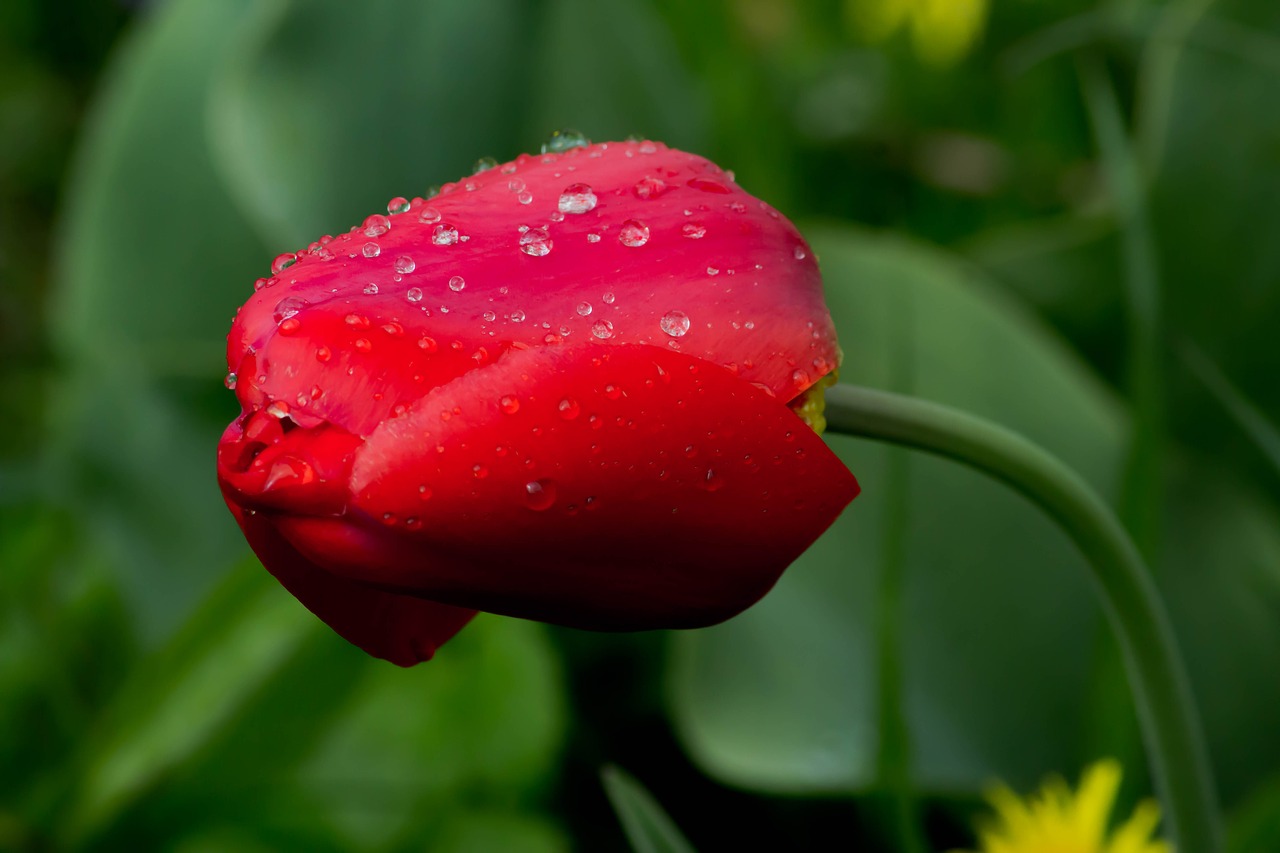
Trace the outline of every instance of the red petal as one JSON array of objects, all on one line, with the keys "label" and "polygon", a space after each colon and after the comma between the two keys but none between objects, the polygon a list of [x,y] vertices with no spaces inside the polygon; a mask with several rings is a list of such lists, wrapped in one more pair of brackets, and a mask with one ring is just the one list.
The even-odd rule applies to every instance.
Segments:
[{"label": "red petal", "polygon": [[[229,365],[239,376],[238,394],[247,409],[281,400],[304,426],[327,420],[361,436],[428,389],[497,356],[511,343],[540,347],[564,337],[570,342],[654,343],[721,365],[789,400],[833,368],[838,354],[813,255],[794,227],[771,208],[744,192],[721,169],[704,159],[651,142],[602,144],[557,155],[527,156],[477,175],[404,213],[378,218],[321,246],[272,278],[241,310],[229,340]],[[442,225],[457,230],[458,241],[441,245],[432,238]],[[417,346],[425,335],[435,344],[431,352]]]},{"label": "red petal", "polygon": [[280,535],[267,514],[243,510],[228,496],[228,505],[239,523],[256,555],[289,592],[342,637],[372,655],[406,667],[430,659],[436,650],[468,623],[476,612],[406,595],[383,591],[326,572],[304,557]]},{"label": "red petal", "polygon": [[468,607],[588,628],[622,630],[707,625],[730,617],[763,596],[783,570],[824,531],[858,490],[855,480],[819,438],[771,393],[735,377],[725,369],[661,347],[585,345],[509,351],[501,360],[431,392],[405,417],[386,421],[357,452],[351,478],[352,504],[343,518],[281,517],[283,535],[315,562],[348,577]]}]

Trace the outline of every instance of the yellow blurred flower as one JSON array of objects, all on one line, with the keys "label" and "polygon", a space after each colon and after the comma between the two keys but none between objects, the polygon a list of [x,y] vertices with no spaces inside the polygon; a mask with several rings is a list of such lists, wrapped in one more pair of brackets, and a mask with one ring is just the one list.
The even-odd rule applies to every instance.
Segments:
[{"label": "yellow blurred flower", "polygon": [[1140,803],[1128,820],[1108,835],[1108,821],[1121,778],[1120,764],[1113,760],[1101,760],[1085,770],[1075,795],[1060,777],[1047,781],[1038,793],[1023,800],[1006,787],[1000,786],[986,795],[996,812],[989,824],[980,828],[981,853],[1172,853],[1171,845],[1151,837],[1159,821],[1159,809],[1155,802],[1148,800]]},{"label": "yellow blurred flower", "polygon": [[871,40],[883,40],[904,26],[909,27],[916,52],[924,61],[938,65],[949,65],[963,57],[978,39],[984,27],[990,0],[845,0],[847,21]]}]

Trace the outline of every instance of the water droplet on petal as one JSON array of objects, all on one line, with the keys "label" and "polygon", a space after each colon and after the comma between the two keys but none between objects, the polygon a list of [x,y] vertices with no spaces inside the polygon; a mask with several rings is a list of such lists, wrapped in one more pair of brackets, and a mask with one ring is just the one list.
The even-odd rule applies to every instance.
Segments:
[{"label": "water droplet on petal", "polygon": [[412,273],[416,268],[416,262],[409,256],[403,255],[397,257],[394,262],[394,268],[397,273],[404,274]]},{"label": "water droplet on petal", "polygon": [[640,247],[647,243],[650,233],[649,228],[644,223],[637,220],[628,219],[623,223],[619,233],[619,241],[624,245],[630,247]]},{"label": "water droplet on petal", "polygon": [[502,411],[507,414],[514,414],[519,411],[520,407],[519,399],[511,395],[503,395],[499,401],[499,405]]},{"label": "water droplet on petal", "polygon": [[541,148],[541,153],[561,153],[570,149],[589,146],[590,141],[585,135],[578,131],[570,129],[563,129],[553,132],[549,140]]},{"label": "water droplet on petal", "polygon": [[378,243],[371,241],[364,244],[361,251],[363,256],[366,258],[374,258],[378,256],[381,250]]},{"label": "water droplet on petal", "polygon": [[273,315],[274,320],[278,323],[295,315],[308,303],[297,297],[289,296],[279,301],[274,308]]},{"label": "water droplet on petal", "polygon": [[520,249],[525,254],[536,257],[546,256],[551,250],[553,244],[545,227],[529,227],[519,238]]},{"label": "water droplet on petal", "polygon": [[524,488],[526,505],[531,509],[537,511],[543,511],[552,507],[556,499],[556,490],[553,481],[546,479],[540,479],[526,483]]},{"label": "water droplet on petal", "polygon": [[525,311],[518,309],[511,312],[510,317],[511,322],[519,323],[524,321],[526,317]]},{"label": "water droplet on petal", "polygon": [[405,197],[394,197],[387,202],[387,209],[389,214],[399,214],[407,212],[410,208],[410,203]]},{"label": "water droplet on petal", "polygon": [[390,230],[391,226],[390,220],[386,216],[379,214],[372,214],[364,220],[362,228],[364,235],[368,237],[373,238],[386,234]]},{"label": "water droplet on petal", "polygon": [[438,347],[437,342],[432,338],[428,336],[423,336],[418,342],[418,347],[429,353],[436,351]]},{"label": "water droplet on petal", "polygon": [[230,390],[235,390],[237,383],[237,375],[233,372],[228,372],[224,379],[224,386]]},{"label": "water droplet on petal", "polygon": [[571,398],[565,398],[560,401],[558,405],[558,410],[560,417],[566,420],[572,420],[577,418],[581,411],[579,403],[575,400]]},{"label": "water droplet on petal", "polygon": [[473,175],[495,168],[498,164],[496,159],[492,157],[481,157],[476,162],[473,168]]},{"label": "water droplet on petal", "polygon": [[461,292],[465,287],[465,281],[463,277],[458,275],[453,275],[448,281],[448,285],[449,289],[455,292]]},{"label": "water droplet on petal", "polygon": [[584,301],[577,304],[576,309],[576,313],[581,316],[589,316],[592,312],[592,305],[588,302]]},{"label": "water droplet on petal", "polygon": [[599,234],[593,233],[588,233],[587,238],[588,242],[593,243],[598,243],[601,238]]},{"label": "water droplet on petal", "polygon": [[274,258],[271,265],[271,273],[278,274],[294,264],[297,260],[297,255],[294,253],[282,253]]},{"label": "water droplet on petal", "polygon": [[483,479],[487,477],[489,472],[487,467],[481,464],[475,464],[473,467],[473,476],[477,479]]},{"label": "water droplet on petal", "polygon": [[423,291],[417,287],[407,289],[406,296],[407,300],[412,303],[419,303],[423,298]]},{"label": "water droplet on petal", "polygon": [[796,246],[793,253],[796,260],[802,260],[806,258],[807,254],[805,250],[802,246]]},{"label": "water droplet on petal", "polygon": [[457,229],[452,225],[447,223],[443,223],[436,226],[433,232],[432,239],[433,244],[438,245],[453,245],[458,242],[459,236]]},{"label": "water droplet on petal", "polygon": [[277,418],[283,419],[289,415],[290,409],[286,402],[276,400],[269,404],[266,408],[267,413]]},{"label": "water droplet on petal", "polygon": [[439,222],[441,215],[437,208],[431,206],[425,206],[419,214],[419,221],[425,224],[433,224]]},{"label": "water droplet on petal", "polygon": [[705,192],[721,194],[727,194],[732,191],[729,187],[718,181],[708,178],[696,177],[691,179],[687,182],[688,186]]},{"label": "water droplet on petal", "polygon": [[301,324],[299,320],[295,317],[290,317],[280,322],[278,327],[281,334],[286,336],[290,336],[297,332]]},{"label": "water droplet on petal", "polygon": [[594,322],[591,328],[592,334],[599,339],[610,339],[613,335],[613,324],[609,321],[603,320]]},{"label": "water droplet on petal", "polygon": [[685,237],[693,239],[700,239],[706,234],[706,228],[699,223],[689,222],[682,225],[682,233]]},{"label": "water droplet on petal", "polygon": [[615,301],[615,294],[611,292],[605,292],[602,296],[602,301],[606,304],[613,304]]},{"label": "water droplet on petal", "polygon": [[714,492],[723,487],[724,483],[723,478],[718,475],[714,470],[708,468],[704,479],[701,484],[704,489],[709,492]]},{"label": "water droplet on petal", "polygon": [[322,363],[327,363],[331,358],[331,350],[326,346],[319,346],[316,351],[316,360]]},{"label": "water droplet on petal", "polygon": [[597,197],[591,187],[584,183],[576,183],[564,188],[558,202],[558,211],[563,214],[584,214],[595,208],[597,203]]},{"label": "water droplet on petal", "polygon": [[517,201],[523,205],[527,205],[532,202],[533,198],[532,194],[527,191],[522,191],[517,194]]},{"label": "water droplet on petal", "polygon": [[432,488],[422,483],[418,488],[419,499],[423,501],[430,500],[433,494]]},{"label": "water droplet on petal", "polygon": [[663,332],[672,337],[682,337],[687,333],[690,327],[690,321],[688,316],[684,312],[677,310],[673,310],[666,313],[660,320],[660,326]]},{"label": "water droplet on petal", "polygon": [[363,295],[376,295],[379,291],[378,285],[375,283],[368,283],[362,290]]},{"label": "water droplet on petal", "polygon": [[357,351],[364,353],[372,352],[372,342],[366,338],[357,338],[354,344]]},{"label": "water droplet on petal", "polygon": [[632,193],[638,198],[642,200],[647,200],[656,198],[667,192],[670,188],[665,182],[658,178],[652,177],[645,177],[632,187]]}]

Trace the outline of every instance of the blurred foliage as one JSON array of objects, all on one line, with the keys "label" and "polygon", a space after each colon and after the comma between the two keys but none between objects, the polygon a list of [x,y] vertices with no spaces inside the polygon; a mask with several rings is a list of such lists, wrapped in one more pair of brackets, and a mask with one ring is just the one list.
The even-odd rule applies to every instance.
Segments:
[{"label": "blurred foliage", "polygon": [[[802,225],[819,253],[846,356],[842,378],[956,404],[1021,430],[1072,464],[1143,529],[1190,668],[1236,850],[1280,848],[1280,681],[1280,476],[1274,446],[1280,415],[1280,158],[1280,8],[1271,0],[972,0],[937,18],[907,0],[723,0],[383,2],[360,7],[327,0],[9,3],[0,10],[0,762],[0,849],[619,850],[626,842],[597,775],[607,762],[628,768],[608,784],[632,838],[687,838],[699,848],[794,845],[836,833],[871,851],[966,845],[977,791],[997,776],[1024,788],[1054,771],[1070,777],[1104,751],[1126,758],[1131,799],[1145,792],[1128,698],[1101,615],[1070,545],[1019,498],[954,466],[835,436],[830,442],[860,478],[865,494],[759,606],[719,628],[676,636],[601,637],[486,616],[413,672],[367,660],[316,622],[252,560],[213,483],[213,444],[236,408],[222,387],[222,341],[232,313],[273,255],[345,228],[387,201],[464,175],[479,156],[513,157],[565,126],[603,140],[638,132],[711,157]],[[1099,84],[1090,111],[1080,72],[1091,67]],[[1116,102],[1112,137],[1097,109]]]}]

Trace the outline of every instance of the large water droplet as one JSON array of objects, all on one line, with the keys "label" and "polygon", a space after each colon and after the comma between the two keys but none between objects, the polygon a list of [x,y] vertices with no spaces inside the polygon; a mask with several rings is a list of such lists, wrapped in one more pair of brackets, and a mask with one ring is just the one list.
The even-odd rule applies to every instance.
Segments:
[{"label": "large water droplet", "polygon": [[278,274],[294,264],[297,260],[297,255],[294,253],[282,253],[274,258],[271,265],[271,273]]},{"label": "large water droplet", "polygon": [[273,315],[274,320],[278,323],[295,315],[306,305],[305,301],[297,297],[289,296],[279,301],[274,308]]},{"label": "large water droplet", "polygon": [[263,492],[283,486],[304,485],[313,482],[316,478],[314,468],[306,461],[290,455],[283,455],[274,461],[262,486]]},{"label": "large water droplet", "polygon": [[546,479],[538,479],[525,484],[524,488],[526,505],[531,509],[537,511],[543,511],[552,507],[556,499],[556,489],[553,481]]},{"label": "large water droplet", "polygon": [[576,183],[564,188],[558,202],[558,211],[563,214],[582,214],[593,210],[597,203],[597,197],[591,187],[584,183]]},{"label": "large water droplet", "polygon": [[379,292],[379,288],[377,284],[371,282],[362,289],[362,293],[365,295],[375,295]]},{"label": "large water droplet", "polygon": [[394,197],[387,202],[387,209],[389,214],[401,214],[409,211],[410,207],[410,203],[405,197]]},{"label": "large water droplet", "polygon": [[439,222],[441,218],[440,212],[434,206],[425,206],[419,214],[419,221],[425,224],[433,224]]},{"label": "large water droplet", "polygon": [[371,238],[375,238],[384,235],[390,230],[391,226],[390,220],[384,215],[380,214],[372,214],[365,219],[362,228],[364,235]]},{"label": "large water droplet", "polygon": [[451,291],[458,292],[462,291],[465,287],[465,281],[463,277],[458,275],[453,275],[448,281],[448,286]]},{"label": "large water droplet", "polygon": [[492,157],[481,157],[475,162],[473,170],[473,175],[495,168],[498,164],[496,159]]},{"label": "large water droplet", "polygon": [[624,245],[630,247],[639,247],[645,245],[648,241],[650,234],[648,226],[637,220],[628,219],[623,223],[619,233],[619,241]]},{"label": "large water droplet", "polygon": [[363,256],[366,258],[374,258],[378,256],[381,250],[379,244],[373,241],[371,241],[364,244],[361,251]]},{"label": "large water droplet", "polygon": [[545,227],[529,227],[519,238],[520,249],[525,254],[536,257],[546,256],[551,250],[553,244]]},{"label": "large water droplet", "polygon": [[287,403],[277,400],[269,404],[266,408],[267,413],[279,419],[285,418],[289,415],[290,409]]},{"label": "large water droplet", "polygon": [[576,306],[576,312],[581,316],[589,316],[592,312],[592,306],[589,302],[583,301]]},{"label": "large water droplet", "polygon": [[613,325],[610,321],[604,320],[594,322],[591,329],[593,335],[600,339],[610,339],[613,335]]},{"label": "large water droplet", "polygon": [[452,225],[447,223],[443,223],[436,226],[433,232],[432,239],[433,244],[438,245],[453,245],[458,242],[459,236],[457,229]]},{"label": "large water droplet", "polygon": [[224,379],[224,386],[230,390],[235,390],[237,383],[237,375],[233,372],[228,372]]},{"label": "large water droplet", "polygon": [[511,311],[510,318],[511,322],[518,323],[523,322],[526,318],[525,311],[518,309]]},{"label": "large water droplet", "polygon": [[290,336],[294,334],[299,330],[301,323],[296,317],[290,317],[280,322],[278,327],[281,335],[286,336]]},{"label": "large water droplet", "polygon": [[394,262],[394,268],[397,273],[404,274],[412,273],[416,268],[416,263],[409,255],[401,255],[396,258]]},{"label": "large water droplet", "polygon": [[665,182],[658,178],[646,176],[635,184],[632,188],[632,192],[638,199],[647,200],[658,197],[667,192],[670,188]]},{"label": "large water droplet", "polygon": [[695,239],[702,238],[706,232],[706,227],[698,223],[690,222],[682,225],[682,235],[688,238]]},{"label": "large water droplet", "polygon": [[419,303],[423,298],[423,291],[417,287],[411,287],[406,293],[407,300],[412,303]]},{"label": "large water droplet", "polygon": [[613,304],[615,301],[615,294],[611,292],[605,292],[602,296],[602,301],[606,304]]},{"label": "large water droplet", "polygon": [[672,337],[681,337],[685,335],[690,327],[690,321],[688,316],[684,312],[677,310],[673,310],[666,313],[660,320],[660,326],[663,332]]},{"label": "large water droplet", "polygon": [[541,148],[541,153],[560,153],[575,148],[588,146],[591,142],[585,135],[578,131],[570,129],[563,129],[553,132],[549,140]]}]

